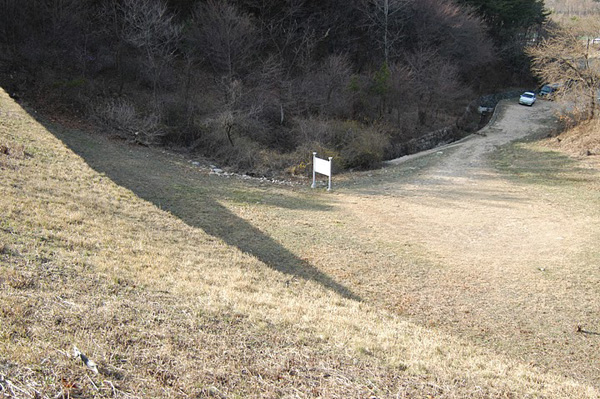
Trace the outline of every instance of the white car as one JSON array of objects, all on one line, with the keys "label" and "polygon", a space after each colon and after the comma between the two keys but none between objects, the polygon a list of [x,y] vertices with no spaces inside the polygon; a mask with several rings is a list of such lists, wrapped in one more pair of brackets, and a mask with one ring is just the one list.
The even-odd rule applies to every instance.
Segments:
[{"label": "white car", "polygon": [[525,92],[520,96],[519,103],[520,104],[531,106],[535,103],[536,99],[536,97],[535,93],[531,92]]}]

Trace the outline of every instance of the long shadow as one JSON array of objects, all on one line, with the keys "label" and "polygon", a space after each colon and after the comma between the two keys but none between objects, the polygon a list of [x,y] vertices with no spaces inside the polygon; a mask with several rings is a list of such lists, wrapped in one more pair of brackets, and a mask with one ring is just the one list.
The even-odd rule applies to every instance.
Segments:
[{"label": "long shadow", "polygon": [[[201,177],[182,160],[178,161],[156,149],[133,146],[101,136],[61,127],[47,121],[35,114],[29,113],[41,124],[98,172],[103,173],[116,183],[132,191],[138,196],[175,215],[189,225],[198,228],[255,257],[270,267],[281,272],[304,279],[315,281],[346,298],[361,301],[360,297],[306,261],[300,258],[250,223],[234,214],[214,198],[223,195],[222,182],[216,183],[211,178]],[[316,201],[312,202],[308,200],[299,204],[298,200],[277,196],[266,200],[281,207],[327,210],[329,207]]]},{"label": "long shadow", "polygon": [[600,333],[598,332],[585,330],[580,327],[578,327],[577,332],[585,335],[600,336]]}]

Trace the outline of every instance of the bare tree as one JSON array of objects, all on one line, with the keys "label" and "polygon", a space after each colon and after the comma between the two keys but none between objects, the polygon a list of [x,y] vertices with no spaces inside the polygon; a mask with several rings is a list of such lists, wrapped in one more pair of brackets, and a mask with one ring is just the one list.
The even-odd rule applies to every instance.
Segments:
[{"label": "bare tree", "polygon": [[397,63],[391,64],[390,69],[389,91],[388,95],[389,99],[388,103],[390,108],[390,113],[395,114],[395,123],[400,126],[402,115],[410,112],[412,107],[416,102],[414,97],[420,95],[420,93],[416,91],[413,82],[412,83],[413,74],[409,66],[403,63]]},{"label": "bare tree", "polygon": [[252,58],[257,52],[258,41],[256,28],[250,15],[242,11],[232,3],[228,1],[211,0],[199,5],[194,12],[193,25],[189,33],[189,42],[198,58],[211,67],[216,74],[215,78],[219,85],[222,96],[221,110],[217,117],[210,121],[219,131],[223,131],[227,138],[228,144],[235,146],[234,133],[243,131],[243,127],[260,115],[264,105],[262,101],[253,103],[248,101],[252,96],[251,90],[245,82],[245,76]]},{"label": "bare tree", "polygon": [[575,109],[582,119],[593,119],[596,115],[600,85],[600,64],[595,56],[597,52],[597,45],[593,45],[593,41],[597,34],[599,25],[594,25],[565,27],[553,26],[549,28],[549,37],[536,46],[528,48],[528,53],[532,58],[532,71],[545,82],[556,84],[559,88],[557,97],[561,97],[575,105]]},{"label": "bare tree", "polygon": [[348,89],[352,72],[352,68],[346,56],[344,55],[331,55],[323,60],[320,64],[316,66],[306,73],[299,76],[293,81],[293,94],[290,96],[293,101],[293,106],[296,113],[308,115],[315,113],[325,115],[342,117],[349,108],[351,99]]},{"label": "bare tree", "polygon": [[126,41],[135,47],[143,51],[146,62],[151,74],[154,104],[156,110],[160,109],[157,94],[162,74],[165,68],[172,60],[181,31],[181,27],[174,22],[173,15],[169,14],[166,4],[160,0],[131,0],[120,3],[118,7],[123,19],[123,34]]},{"label": "bare tree", "polygon": [[246,0],[244,1],[254,9],[258,10],[260,17],[256,20],[263,36],[262,39],[265,46],[273,50],[286,69],[285,79],[290,79],[294,71],[299,69],[303,72],[307,72],[311,67],[312,55],[316,46],[329,32],[327,28],[322,32],[317,32],[322,27],[316,27],[314,14],[309,11],[311,7],[307,6],[307,0],[288,0],[277,2],[262,0]]},{"label": "bare tree", "polygon": [[442,57],[439,56],[437,52],[427,49],[422,49],[407,56],[407,63],[410,73],[410,83],[416,93],[419,93],[414,97],[417,107],[418,122],[421,126],[427,124],[432,116],[436,118],[441,108],[451,108],[460,98],[464,98],[468,94],[468,90],[461,82],[458,67]]},{"label": "bare tree", "polygon": [[22,35],[27,34],[31,35],[42,31],[46,36],[58,40],[68,37],[76,26],[74,22],[81,23],[80,18],[88,17],[86,11],[92,5],[90,1],[66,0],[31,0],[27,1],[11,0],[0,0],[0,41],[8,39],[12,41],[23,39]]},{"label": "bare tree", "polygon": [[453,63],[460,66],[463,71],[468,73],[474,68],[490,62],[493,58],[493,44],[486,32],[485,24],[482,19],[474,14],[470,8],[458,5],[451,1],[445,0],[422,0],[411,3],[410,20],[407,24],[407,32],[410,36],[411,41],[406,45],[416,51],[427,49],[436,51],[440,57],[447,58]]},{"label": "bare tree", "polygon": [[283,126],[286,120],[286,112],[287,104],[290,100],[286,95],[289,91],[289,82],[285,80],[285,69],[280,58],[274,54],[265,58],[256,69],[256,71],[250,79],[253,87],[251,98],[252,103],[261,107],[264,118]]},{"label": "bare tree", "polygon": [[243,85],[242,81],[234,78],[226,88],[226,100],[223,105],[221,110],[211,122],[215,126],[224,132],[230,145],[234,148],[235,144],[233,138],[233,134],[240,131],[243,131],[245,127],[251,124],[262,112],[263,104],[259,103],[251,103],[249,104],[244,101],[247,94]]},{"label": "bare tree", "polygon": [[330,55],[323,63],[321,69],[321,73],[324,78],[325,88],[325,105],[328,106],[334,101],[335,93],[339,97],[343,96],[342,92],[348,87],[352,72],[352,68],[346,56],[342,55]]},{"label": "bare tree", "polygon": [[205,59],[216,72],[222,72],[226,74],[228,87],[235,80],[236,76],[247,64],[251,57],[255,54],[257,41],[255,27],[250,16],[242,12],[232,4],[226,1],[209,0],[206,4],[202,4],[195,10],[194,19],[194,26],[192,35],[192,41],[203,54]]},{"label": "bare tree", "polygon": [[408,0],[363,0],[362,9],[367,19],[367,28],[372,32],[374,40],[376,41],[383,51],[383,62],[389,64],[391,56],[395,55],[394,51],[396,43],[402,39],[402,28],[406,15],[402,12],[407,9]]}]

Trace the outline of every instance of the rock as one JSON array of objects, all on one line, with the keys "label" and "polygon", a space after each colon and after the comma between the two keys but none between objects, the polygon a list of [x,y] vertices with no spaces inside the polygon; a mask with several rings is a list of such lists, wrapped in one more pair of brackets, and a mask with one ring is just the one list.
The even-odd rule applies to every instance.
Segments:
[{"label": "rock", "polygon": [[96,363],[90,359],[84,354],[74,345],[73,348],[73,356],[80,359],[87,367],[89,369],[96,374],[99,374]]}]

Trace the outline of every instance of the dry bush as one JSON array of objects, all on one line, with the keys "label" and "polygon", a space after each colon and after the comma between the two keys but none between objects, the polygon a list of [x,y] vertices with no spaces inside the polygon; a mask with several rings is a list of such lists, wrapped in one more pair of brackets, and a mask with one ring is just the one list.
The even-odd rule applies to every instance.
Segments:
[{"label": "dry bush", "polygon": [[284,153],[291,151],[296,147],[297,141],[291,132],[289,128],[284,125],[277,123],[273,120],[277,111],[265,104],[265,105],[222,112],[218,117],[231,131],[231,135],[238,137],[244,137],[258,144],[267,149],[280,151]]},{"label": "dry bush", "polygon": [[102,104],[93,107],[90,113],[93,121],[117,136],[144,145],[151,145],[160,143],[166,132],[160,120],[160,116],[153,114],[143,116],[138,113],[135,107],[130,101],[120,99],[110,100]]},{"label": "dry bush", "polygon": [[202,105],[195,101],[191,101],[180,95],[179,92],[174,94],[162,94],[160,98],[162,121],[165,127],[166,133],[164,137],[165,142],[177,145],[190,146],[198,137],[198,130],[194,125],[195,116],[202,111]]},{"label": "dry bush", "polygon": [[[572,120],[567,121],[563,119],[563,132],[557,137],[553,137],[548,139],[545,144],[553,148],[557,148],[572,155],[581,156],[600,155],[600,138],[597,132],[600,131],[600,120],[596,119],[591,121],[586,121],[573,126]],[[571,121],[571,124],[566,123]]]},{"label": "dry bush", "polygon": [[348,129],[344,139],[343,144],[340,150],[341,164],[345,169],[366,169],[378,166],[383,159],[385,151],[389,144],[389,138],[384,134],[372,127],[366,128],[356,127]]},{"label": "dry bush", "polygon": [[[351,169],[355,168],[362,169],[376,166],[382,161],[386,149],[389,145],[389,137],[372,127],[365,127],[353,121],[337,121],[314,119],[299,119],[295,130],[301,139],[300,149],[306,152],[306,150],[315,151],[319,148],[319,154],[336,157],[335,165],[342,169]],[[305,148],[312,145],[313,149]]]},{"label": "dry bush", "polygon": [[600,12],[600,5],[597,0],[546,0],[545,3],[549,10],[551,10],[553,18],[568,17],[577,16],[581,17],[586,16],[597,16]]},{"label": "dry bush", "polygon": [[[335,158],[334,169],[339,170],[358,168],[362,169],[377,166],[382,160],[389,143],[387,135],[372,128],[362,126],[352,121],[330,121],[313,118],[307,119],[296,119],[294,128],[273,130],[269,133],[258,121],[243,117],[242,115],[226,111],[210,119],[199,122],[198,137],[193,146],[194,150],[219,161],[226,165],[242,171],[251,171],[259,175],[269,175],[273,172],[285,170],[288,174],[305,174],[312,152],[317,151],[320,156]],[[291,142],[293,136],[294,150],[282,153],[276,149],[266,149],[262,142],[265,138],[260,136],[262,128],[263,135],[268,133],[271,140],[277,139],[275,133],[288,136],[287,142]]]},{"label": "dry bush", "polygon": [[338,172],[340,169],[340,153],[330,146],[314,141],[306,142],[299,146],[290,158],[293,162],[288,171],[298,175],[304,174],[308,176],[312,173],[312,169],[310,167],[312,160],[313,152],[317,152],[318,157],[325,159],[329,157],[333,157],[333,168],[334,172]]},{"label": "dry bush", "polygon": [[331,133],[329,128],[328,121],[315,118],[302,119],[298,118],[295,122],[295,126],[294,130],[298,138],[298,142],[301,143],[313,142],[324,143],[331,141]]},{"label": "dry bush", "polygon": [[233,167],[240,170],[249,170],[254,168],[257,164],[257,160],[260,149],[258,144],[242,134],[245,119],[238,114],[229,111],[225,111],[212,118],[206,119],[197,123],[198,127],[198,138],[192,145],[193,150],[224,163],[225,165]]}]

